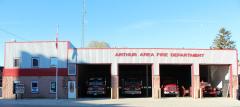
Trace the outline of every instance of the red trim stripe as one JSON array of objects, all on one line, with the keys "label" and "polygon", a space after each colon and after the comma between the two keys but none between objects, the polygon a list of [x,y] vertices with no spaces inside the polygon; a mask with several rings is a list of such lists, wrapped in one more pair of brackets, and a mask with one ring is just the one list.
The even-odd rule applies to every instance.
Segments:
[{"label": "red trim stripe", "polygon": [[[20,76],[56,76],[56,68],[30,68],[28,69],[4,69],[3,74],[3,76],[15,76],[13,77]],[[68,69],[66,68],[57,68],[59,69],[58,71],[58,75],[61,76],[67,76],[68,74]]]},{"label": "red trim stripe", "polygon": [[[223,50],[233,51],[237,49],[216,49],[202,48],[72,48],[75,49],[79,50],[88,49],[156,49],[171,50],[218,50],[223,51],[221,50],[225,51]],[[44,42],[48,43],[46,42],[56,42],[56,41],[27,41],[25,42],[4,42],[7,43],[39,43],[40,42],[40,43]],[[70,44],[70,41],[57,41],[59,42],[69,42]]]},{"label": "red trim stripe", "polygon": [[73,49],[82,50],[115,50],[113,49],[117,50],[124,49],[129,50],[138,49],[136,50],[141,49],[145,49],[149,50],[147,49],[162,50],[205,50],[209,51],[207,50],[212,51],[234,51],[237,49],[211,49],[197,48],[70,48],[70,50],[75,50]]},{"label": "red trim stripe", "polygon": [[[7,43],[43,43],[56,42],[56,41],[26,41],[20,42],[22,41],[18,41],[16,42],[4,42]],[[69,41],[57,41],[59,42],[71,42]]]}]

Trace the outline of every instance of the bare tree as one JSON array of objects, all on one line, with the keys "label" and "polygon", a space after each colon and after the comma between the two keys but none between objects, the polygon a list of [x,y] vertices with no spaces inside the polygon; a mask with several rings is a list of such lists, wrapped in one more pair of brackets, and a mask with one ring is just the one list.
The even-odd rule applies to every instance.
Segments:
[{"label": "bare tree", "polygon": [[88,43],[87,48],[110,48],[110,46],[107,42],[101,41],[92,41]]}]

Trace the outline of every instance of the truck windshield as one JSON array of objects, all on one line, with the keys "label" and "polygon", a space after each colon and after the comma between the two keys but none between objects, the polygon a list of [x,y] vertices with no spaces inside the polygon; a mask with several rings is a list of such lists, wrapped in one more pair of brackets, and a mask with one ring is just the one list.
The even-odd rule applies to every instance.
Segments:
[{"label": "truck windshield", "polygon": [[99,80],[95,79],[93,80],[89,80],[88,85],[104,85],[104,81],[103,80]]}]

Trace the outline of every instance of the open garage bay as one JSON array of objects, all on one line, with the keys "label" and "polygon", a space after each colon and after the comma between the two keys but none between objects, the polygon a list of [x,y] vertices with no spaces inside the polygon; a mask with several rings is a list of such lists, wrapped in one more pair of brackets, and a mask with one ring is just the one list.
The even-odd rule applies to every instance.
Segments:
[{"label": "open garage bay", "polygon": [[109,64],[81,64],[79,65],[78,66],[78,97],[110,97],[111,95],[111,65]]},{"label": "open garage bay", "polygon": [[146,65],[144,64],[140,64],[142,65],[136,64],[127,65],[123,64],[125,65],[121,65],[117,66],[119,67],[119,88],[120,86],[119,91],[120,97],[151,97],[152,95],[152,69],[150,64]]},{"label": "open garage bay", "polygon": [[229,96],[229,88],[230,90],[229,83],[230,76],[229,73],[229,66],[227,65],[200,65],[200,86],[202,93],[201,93],[203,97],[225,97]]},{"label": "open garage bay", "polygon": [[190,96],[191,80],[191,65],[160,65],[160,79],[161,95],[162,97],[171,96]]}]

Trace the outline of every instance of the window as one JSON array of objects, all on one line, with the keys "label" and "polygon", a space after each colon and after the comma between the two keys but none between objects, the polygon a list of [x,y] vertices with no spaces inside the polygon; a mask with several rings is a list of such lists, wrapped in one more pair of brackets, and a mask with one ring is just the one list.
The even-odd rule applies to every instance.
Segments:
[{"label": "window", "polygon": [[50,82],[50,93],[56,93],[56,82]]},{"label": "window", "polygon": [[39,58],[37,57],[33,57],[32,60],[32,67],[39,67]]},{"label": "window", "polygon": [[51,57],[50,60],[50,67],[56,67],[57,65],[57,58],[55,57]]},{"label": "window", "polygon": [[68,64],[68,75],[76,75],[76,64]]},{"label": "window", "polygon": [[16,58],[15,57],[13,66],[16,67],[20,67],[20,59],[18,58]]},{"label": "window", "polygon": [[34,93],[38,93],[39,91],[38,85],[38,81],[32,81],[31,84],[31,92]]},{"label": "window", "polygon": [[74,84],[75,86],[74,82],[70,82],[70,92],[73,93],[74,91]]}]

